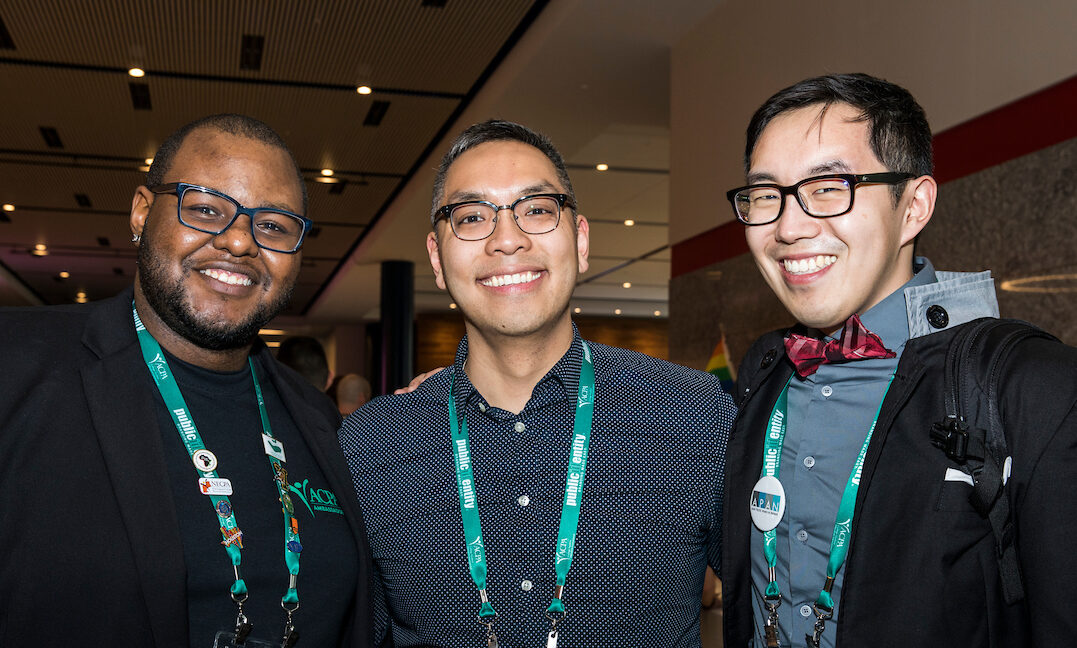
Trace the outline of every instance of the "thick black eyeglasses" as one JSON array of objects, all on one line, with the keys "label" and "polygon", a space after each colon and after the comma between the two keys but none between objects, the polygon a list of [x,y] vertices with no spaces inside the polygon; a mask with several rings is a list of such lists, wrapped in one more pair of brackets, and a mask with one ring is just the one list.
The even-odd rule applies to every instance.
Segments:
[{"label": "thick black eyeglasses", "polygon": [[434,223],[443,218],[447,219],[455,236],[462,240],[475,241],[487,238],[494,232],[499,212],[503,210],[510,210],[518,227],[527,234],[543,234],[554,230],[558,226],[562,208],[566,207],[575,210],[575,206],[567,194],[535,194],[522,197],[507,205],[499,206],[487,201],[471,201],[448,204],[438,209],[434,216]]},{"label": "thick black eyeglasses", "polygon": [[250,217],[252,236],[258,246],[271,251],[292,254],[299,250],[306,234],[312,228],[312,221],[306,217],[283,210],[266,207],[247,208],[228,195],[210,188],[182,182],[176,182],[152,186],[148,189],[155,194],[173,194],[177,196],[177,213],[180,223],[195,230],[214,235],[220,234],[229,229],[241,213]]},{"label": "thick black eyeglasses", "polygon": [[733,189],[726,193],[739,221],[749,226],[764,225],[776,221],[781,215],[788,195],[795,196],[802,210],[811,217],[826,218],[847,214],[853,207],[856,186],[862,184],[880,184],[893,185],[901,183],[918,176],[910,173],[884,172],[867,174],[834,174],[810,177],[790,186],[783,186],[772,183],[761,183]]}]

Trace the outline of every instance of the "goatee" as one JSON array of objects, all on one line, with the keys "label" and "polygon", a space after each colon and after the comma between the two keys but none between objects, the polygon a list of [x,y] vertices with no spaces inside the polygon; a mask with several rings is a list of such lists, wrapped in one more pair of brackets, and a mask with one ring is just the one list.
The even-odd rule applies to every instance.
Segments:
[{"label": "goatee", "polygon": [[158,254],[151,241],[144,239],[138,249],[137,261],[139,286],[148,303],[164,323],[173,331],[199,347],[215,351],[238,349],[251,345],[257,337],[259,330],[282,310],[290,301],[294,285],[290,283],[276,300],[262,303],[240,322],[213,321],[199,314],[187,301],[182,278],[195,271],[185,261],[181,263],[181,275],[175,279],[170,278],[168,268],[171,263]]}]

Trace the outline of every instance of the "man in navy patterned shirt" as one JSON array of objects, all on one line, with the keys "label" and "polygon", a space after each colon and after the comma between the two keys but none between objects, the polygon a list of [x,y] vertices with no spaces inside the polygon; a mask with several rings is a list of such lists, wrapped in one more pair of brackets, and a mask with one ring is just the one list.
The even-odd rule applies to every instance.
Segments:
[{"label": "man in navy patterned shirt", "polygon": [[719,567],[724,451],[734,408],[714,377],[629,351],[582,341],[569,315],[569,301],[579,273],[587,269],[589,225],[579,213],[563,160],[548,139],[517,124],[490,120],[462,132],[442,161],[435,184],[428,253],[438,286],[448,291],[464,315],[466,330],[453,366],[431,377],[410,394],[378,398],[348,418],[340,434],[367,524],[380,590],[375,594],[376,640],[398,646],[542,645],[563,647],[699,647],[700,596],[706,566]]}]

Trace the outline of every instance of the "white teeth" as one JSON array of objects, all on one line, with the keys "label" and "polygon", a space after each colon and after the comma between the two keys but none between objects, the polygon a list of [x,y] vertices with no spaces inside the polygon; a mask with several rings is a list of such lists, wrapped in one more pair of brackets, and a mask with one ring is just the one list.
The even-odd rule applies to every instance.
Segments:
[{"label": "white teeth", "polygon": [[836,262],[837,257],[833,255],[818,255],[813,257],[798,259],[787,259],[782,261],[785,270],[791,274],[797,275],[813,273],[823,269]]},{"label": "white teeth", "polygon": [[200,270],[201,273],[214,279],[230,285],[248,286],[252,285],[251,279],[243,275],[231,273],[215,269]]},{"label": "white teeth", "polygon": [[526,283],[537,280],[541,275],[535,272],[527,271],[521,273],[517,273],[509,275],[500,275],[491,277],[482,281],[481,284],[490,287],[496,287]]}]

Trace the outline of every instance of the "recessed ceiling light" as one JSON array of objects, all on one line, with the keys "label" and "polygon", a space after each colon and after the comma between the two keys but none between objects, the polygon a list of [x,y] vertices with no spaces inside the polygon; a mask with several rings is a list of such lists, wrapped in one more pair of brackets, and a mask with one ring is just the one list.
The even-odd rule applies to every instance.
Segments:
[{"label": "recessed ceiling light", "polygon": [[273,329],[263,328],[258,331],[258,335],[273,335],[277,336],[285,334],[285,331],[280,329]]},{"label": "recessed ceiling light", "polygon": [[150,157],[146,157],[148,158],[145,158],[144,162],[146,166],[152,165],[154,158]]},{"label": "recessed ceiling light", "polygon": [[631,282],[625,282],[622,284],[623,288],[631,288],[632,285]]},{"label": "recessed ceiling light", "polygon": [[620,315],[622,314],[622,310],[618,308],[619,309],[615,309],[614,312],[616,315]]},{"label": "recessed ceiling light", "polygon": [[595,166],[596,170],[601,171],[605,171],[609,169],[609,168],[608,164],[604,163],[600,163]]},{"label": "recessed ceiling light", "polygon": [[133,67],[128,70],[129,76],[136,78],[141,78],[145,76],[145,71],[142,69],[137,67]]},{"label": "recessed ceiling light", "polygon": [[75,301],[80,304],[83,304],[88,302],[88,298],[84,296],[80,297],[76,297]]},{"label": "recessed ceiling light", "polygon": [[334,175],[334,171],[332,169],[328,168],[324,168],[320,170],[323,177],[324,176],[329,177]]},{"label": "recessed ceiling light", "polygon": [[581,313],[581,309],[580,307],[576,307],[575,309],[574,307],[574,313],[578,314]]},{"label": "recessed ceiling light", "polygon": [[63,279],[66,279],[70,277],[70,273],[66,271],[62,271],[59,273],[59,277]]},{"label": "recessed ceiling light", "polygon": [[450,303],[449,306],[449,308],[454,310],[457,308],[457,304],[455,303]]},{"label": "recessed ceiling light", "polygon": [[361,85],[357,87],[357,93],[363,95],[368,95],[372,93],[372,88],[366,85]]},{"label": "recessed ceiling light", "polygon": [[659,310],[655,310],[654,312],[654,316],[658,317],[661,316],[661,311]]},{"label": "recessed ceiling light", "polygon": [[630,227],[634,226],[636,222],[632,219],[625,219],[624,221],[624,225]]},{"label": "recessed ceiling light", "polygon": [[139,169],[142,172],[149,172],[151,166],[147,165],[143,165],[145,166],[140,166]]},{"label": "recessed ceiling light", "polygon": [[277,340],[273,341],[265,341],[266,346],[270,348],[279,348],[281,345],[281,341]]},{"label": "recessed ceiling light", "polygon": [[87,296],[85,291],[79,291],[75,294],[77,298],[86,298],[86,296]]},{"label": "recessed ceiling light", "polygon": [[3,211],[8,212],[12,212],[15,210],[15,206],[13,204],[9,203],[4,203],[2,207]]}]

